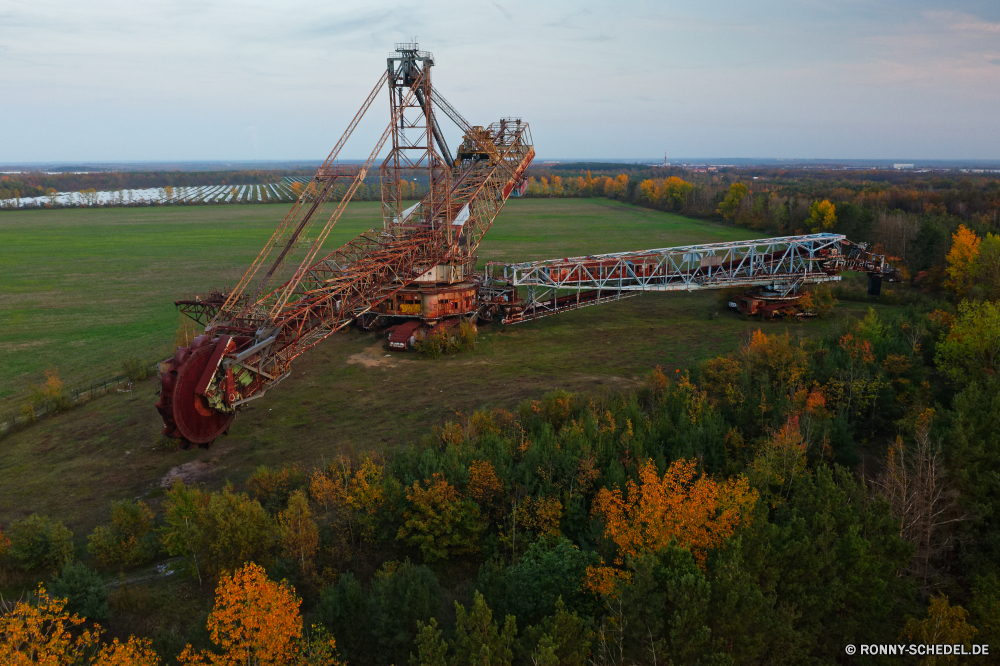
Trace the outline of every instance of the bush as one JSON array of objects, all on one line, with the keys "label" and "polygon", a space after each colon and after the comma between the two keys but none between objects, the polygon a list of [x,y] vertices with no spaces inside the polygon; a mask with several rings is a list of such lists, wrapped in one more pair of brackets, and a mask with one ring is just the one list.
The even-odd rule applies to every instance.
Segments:
[{"label": "bush", "polygon": [[429,333],[414,343],[414,349],[427,358],[434,359],[438,358],[446,351],[448,343],[446,334],[443,330],[436,333]]},{"label": "bush", "polygon": [[71,613],[76,613],[90,620],[101,621],[108,619],[108,591],[99,574],[82,563],[76,563],[68,561],[64,565],[60,574],[52,579],[49,591],[52,597],[67,599],[66,610]]},{"label": "bush", "polygon": [[458,327],[458,333],[456,341],[459,350],[466,351],[475,349],[477,343],[478,331],[477,327],[471,321],[463,320]]},{"label": "bush", "polygon": [[59,378],[57,369],[45,370],[46,382],[43,386],[32,385],[30,389],[32,395],[33,417],[40,408],[53,412],[64,411],[70,407],[70,401],[64,390],[63,381]]},{"label": "bush", "polygon": [[143,359],[137,359],[132,357],[122,362],[122,370],[125,376],[132,382],[146,379],[149,375],[148,363]]},{"label": "bush", "polygon": [[112,504],[112,525],[100,526],[90,535],[88,549],[103,566],[122,568],[139,566],[148,562],[154,557],[158,549],[158,543],[153,528],[153,513],[145,503],[123,500]]},{"label": "bush", "polygon": [[11,544],[8,555],[16,567],[24,571],[46,570],[54,573],[60,570],[62,566],[73,558],[72,533],[63,524],[48,517],[34,514],[26,519],[12,524],[8,533]]},{"label": "bush", "polygon": [[478,329],[472,322],[462,319],[457,328],[441,329],[436,332],[428,333],[414,344],[414,349],[428,358],[438,358],[444,354],[475,349],[478,335]]}]

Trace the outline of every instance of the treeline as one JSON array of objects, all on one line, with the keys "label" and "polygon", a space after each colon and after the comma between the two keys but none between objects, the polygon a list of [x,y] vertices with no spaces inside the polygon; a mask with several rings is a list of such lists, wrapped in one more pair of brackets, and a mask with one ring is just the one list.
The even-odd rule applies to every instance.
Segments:
[{"label": "treeline", "polygon": [[[391,456],[343,457],[321,468],[260,468],[241,486],[214,492],[177,482],[157,509],[128,499],[114,504],[111,523],[97,528],[87,542],[93,568],[121,572],[170,555],[192,583],[218,589],[207,632],[189,631],[178,645],[175,628],[149,623],[137,639],[113,633],[122,643],[186,663],[222,663],[235,653],[265,663],[268,650],[292,663],[320,653],[329,662],[331,638],[339,658],[353,664],[775,664],[836,663],[847,644],[1000,644],[1000,438],[994,426],[1000,401],[1000,306],[989,300],[969,299],[928,312],[909,307],[844,321],[820,340],[754,333],[736,351],[670,377],[655,368],[640,388],[599,398],[556,392],[511,412],[494,408],[459,417]],[[69,531],[50,518],[34,516],[3,527],[3,566],[10,572],[54,572],[47,593],[67,600],[66,610],[111,623],[129,607],[119,590],[112,599],[91,567],[75,562]],[[952,274],[981,269],[984,240],[948,259]],[[0,636],[10,636],[31,621],[24,609],[4,616]],[[0,656],[20,649],[4,637]],[[245,626],[237,635],[216,628]]]},{"label": "treeline", "polygon": [[[891,257],[920,287],[932,291],[940,291],[952,238],[962,224],[980,236],[1000,230],[1000,177],[972,175],[951,178],[935,174],[895,174],[887,172],[733,171],[697,173],[671,169],[649,169],[644,172],[594,174],[588,171],[579,175],[557,170],[532,171],[525,197],[605,197],[698,218],[713,218],[776,235],[822,232],[842,233],[854,241],[867,242]],[[749,173],[761,173],[755,181]]]}]

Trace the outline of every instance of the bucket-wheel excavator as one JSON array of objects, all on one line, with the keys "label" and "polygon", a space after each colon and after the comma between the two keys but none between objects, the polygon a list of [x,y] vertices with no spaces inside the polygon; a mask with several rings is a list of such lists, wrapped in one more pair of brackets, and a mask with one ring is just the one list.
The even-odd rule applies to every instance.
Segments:
[{"label": "bucket-wheel excavator", "polygon": [[[206,446],[227,430],[239,408],[260,396],[289,375],[292,361],[325,338],[354,321],[368,322],[379,304],[386,304],[381,315],[406,315],[414,284],[421,299],[440,301],[442,315],[475,314],[477,285],[473,280],[478,244],[511,193],[524,191],[526,170],[535,155],[528,125],[517,118],[505,118],[486,126],[471,126],[432,85],[433,55],[414,44],[399,44],[387,60],[387,67],[340,139],[238,284],[231,291],[176,303],[206,329],[189,347],[181,347],[160,368],[161,391],[157,408],[164,420],[163,434],[179,439],[182,449],[194,444]],[[320,252],[324,242],[387,142],[391,147],[380,168],[383,226],[364,233],[330,254]],[[367,160],[361,165],[339,163],[337,158],[350,136],[383,88],[388,91],[390,120]],[[403,203],[408,189],[403,175],[426,174],[427,194],[414,205]],[[465,138],[452,156],[440,124],[442,114],[461,127]],[[336,185],[345,185],[340,201],[331,199]]]},{"label": "bucket-wheel excavator", "polygon": [[[391,324],[389,346],[406,349],[421,330],[447,326],[461,319],[515,323],[649,291],[753,287],[756,291],[741,297],[768,305],[790,299],[802,285],[839,279],[841,270],[866,271],[875,290],[882,279],[898,280],[898,273],[864,246],[837,235],[822,234],[580,257],[520,264],[488,264],[485,272],[476,272],[477,246],[509,197],[524,194],[527,170],[535,154],[527,122],[508,117],[486,126],[473,126],[458,113],[432,84],[433,55],[414,44],[397,44],[384,72],[328,156],[234,289],[176,302],[182,312],[204,326],[204,332],[160,365],[161,388],[156,406],[164,421],[163,434],[178,439],[181,448],[206,447],[229,428],[238,410],[290,375],[293,360],[351,322],[367,329]],[[387,143],[390,148],[379,169],[383,223],[332,252],[321,252],[326,238]],[[390,120],[364,164],[339,163],[340,151],[384,87],[388,91]],[[415,203],[405,200],[411,188],[404,180],[415,173],[423,174],[428,193]],[[459,127],[464,137],[453,155],[439,123],[447,118]],[[334,188],[344,193],[335,201]]]}]

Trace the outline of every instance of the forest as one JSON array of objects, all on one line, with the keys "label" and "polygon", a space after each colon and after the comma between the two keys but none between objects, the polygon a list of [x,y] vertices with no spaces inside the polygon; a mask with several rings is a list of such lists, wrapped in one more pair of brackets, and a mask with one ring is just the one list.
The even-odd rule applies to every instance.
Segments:
[{"label": "forest", "polygon": [[[876,244],[904,269],[912,288],[884,293],[864,317],[841,319],[829,334],[813,337],[772,334],[764,323],[735,350],[676,373],[651,367],[641,386],[597,395],[552,393],[512,410],[480,409],[450,420],[384,456],[356,452],[317,466],[260,467],[243,483],[214,490],[178,481],[159,498],[114,502],[110,522],[87,535],[87,554],[78,559],[71,532],[53,516],[36,515],[0,527],[0,586],[5,591],[0,626],[0,662],[65,664],[408,664],[412,666],[640,664],[828,664],[845,662],[848,644],[1000,645],[1000,379],[1000,235],[995,234],[1000,195],[996,180],[969,177],[951,181],[906,175],[889,184],[855,180],[741,181],[714,174],[689,181],[677,176],[533,174],[526,196],[604,196],[781,233],[833,231]],[[185,579],[191,594],[175,601],[188,622],[180,633],[143,619],[164,613],[129,575],[156,564]],[[121,575],[121,585],[107,589],[108,575]],[[867,299],[842,287],[839,298]]]}]

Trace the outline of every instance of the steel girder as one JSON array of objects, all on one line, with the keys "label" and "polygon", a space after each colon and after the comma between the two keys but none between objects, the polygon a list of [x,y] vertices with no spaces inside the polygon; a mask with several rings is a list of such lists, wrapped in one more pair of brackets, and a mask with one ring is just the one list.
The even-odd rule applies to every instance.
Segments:
[{"label": "steel girder", "polygon": [[[511,264],[492,262],[488,265],[487,282],[506,285],[510,288],[525,287],[528,293],[519,308],[504,320],[511,323],[610,300],[645,291],[671,291],[766,286],[782,294],[790,293],[805,285],[839,280],[841,271],[859,271],[898,281],[898,271],[886,264],[884,255],[868,253],[866,245],[850,242],[843,235],[822,233],[734,242],[704,244]],[[589,299],[580,299],[580,293],[588,293]],[[564,295],[577,293],[575,300]]]}]

